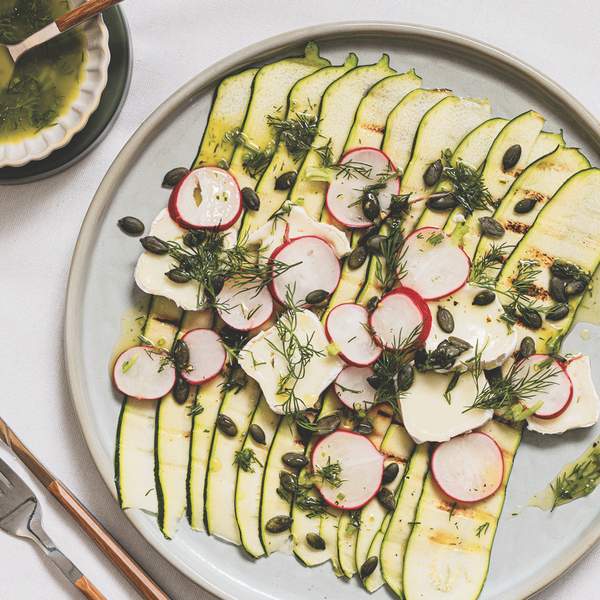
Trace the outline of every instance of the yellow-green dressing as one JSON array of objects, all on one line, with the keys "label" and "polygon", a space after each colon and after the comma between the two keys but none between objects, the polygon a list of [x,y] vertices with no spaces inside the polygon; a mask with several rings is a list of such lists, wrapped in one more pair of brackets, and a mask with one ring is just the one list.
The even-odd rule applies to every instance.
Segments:
[{"label": "yellow-green dressing", "polygon": [[[79,27],[27,52],[19,59],[6,89],[0,91],[0,143],[15,143],[34,135],[42,129],[55,125],[58,118],[66,113],[79,94],[79,83],[83,76],[87,58],[85,36]],[[0,0],[0,44],[16,44],[69,11],[73,7],[65,0]],[[0,71],[12,67],[6,48],[0,48]]]}]

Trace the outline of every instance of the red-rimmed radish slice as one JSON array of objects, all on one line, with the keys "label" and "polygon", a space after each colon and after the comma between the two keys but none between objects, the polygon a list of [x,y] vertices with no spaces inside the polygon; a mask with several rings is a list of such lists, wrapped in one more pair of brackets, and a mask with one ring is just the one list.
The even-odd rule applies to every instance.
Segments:
[{"label": "red-rimmed radish slice", "polygon": [[284,305],[288,305],[288,294],[295,306],[309,306],[306,297],[313,291],[324,290],[329,295],[336,289],[340,279],[341,271],[340,263],[332,248],[326,241],[314,236],[303,236],[288,240],[278,247],[272,254],[270,260],[293,266],[273,279],[270,285],[271,292],[276,300]]},{"label": "red-rimmed radish slice", "polygon": [[518,363],[513,376],[516,381],[526,378],[531,381],[535,379],[541,384],[535,387],[543,387],[536,393],[519,399],[522,405],[527,409],[533,408],[541,401],[543,405],[533,413],[535,417],[543,419],[550,419],[558,416],[568,407],[573,395],[573,384],[565,368],[550,356],[542,354],[534,354]]},{"label": "red-rimmed radish slice", "polygon": [[236,286],[235,278],[226,281],[222,290],[218,295],[218,313],[225,323],[234,329],[244,331],[254,329],[261,326],[269,319],[273,312],[273,298],[266,287],[260,290],[252,286],[258,283],[244,286]]},{"label": "red-rimmed radish slice", "polygon": [[189,351],[189,366],[181,372],[182,376],[191,384],[199,385],[214,378],[222,369],[228,356],[217,333],[209,329],[194,329],[182,336],[182,340],[187,344]]},{"label": "red-rimmed radish slice", "polygon": [[337,306],[329,312],[325,325],[327,335],[330,341],[339,345],[340,351],[340,357],[350,364],[358,366],[364,366],[372,364],[380,355],[382,351],[366,328],[369,321],[368,311],[361,305],[353,303],[346,303]]},{"label": "red-rimmed radish slice", "polygon": [[502,452],[497,443],[489,435],[479,432],[475,432],[456,437],[439,445],[434,452],[431,459],[431,470],[435,480],[443,492],[451,498],[460,502],[473,502],[487,498],[496,492],[502,483],[504,472],[504,464]]},{"label": "red-rimmed radish slice", "polygon": [[353,409],[356,407],[366,411],[372,407],[375,401],[375,389],[368,383],[367,379],[375,374],[374,370],[369,367],[359,367],[350,365],[344,368],[337,377],[334,383],[334,388],[340,400],[347,406]]},{"label": "red-rimmed radish slice", "polygon": [[[337,431],[317,442],[312,455],[312,467],[316,477],[316,484],[324,498],[330,505],[346,509],[355,509],[364,506],[379,490],[382,478],[384,461],[386,456],[380,453],[369,439],[360,435],[345,431]],[[339,464],[339,471],[337,475],[339,486],[323,480],[319,475],[320,470],[331,471]]]},{"label": "red-rimmed radish slice", "polygon": [[[382,177],[396,173],[396,170],[387,156],[378,149],[366,147],[352,150],[341,159],[340,163],[352,162],[370,171],[369,177],[357,172],[355,177],[347,178],[339,174],[329,186],[326,197],[327,206],[331,215],[342,224],[354,228],[360,228],[367,227],[374,223],[365,216],[362,207],[361,196],[365,187],[379,182]],[[384,188],[379,191],[377,196],[382,212],[387,212],[390,206],[392,195],[399,193],[400,187],[399,177],[391,177],[387,182]]]},{"label": "red-rimmed radish slice", "polygon": [[415,231],[407,237],[401,251],[402,255],[400,262],[405,273],[400,284],[416,291],[426,300],[435,300],[449,295],[464,286],[467,281],[470,269],[470,260],[467,255],[445,232],[435,227],[425,227]]},{"label": "red-rimmed radish slice", "polygon": [[151,400],[161,398],[167,394],[174,386],[176,379],[176,372],[171,362],[167,360],[167,352],[151,346],[137,346],[124,351],[118,358],[114,365],[113,374],[114,381],[119,391],[131,397]]},{"label": "red-rimmed radish slice", "polygon": [[231,227],[238,219],[242,210],[242,199],[240,190],[236,180],[228,171],[215,167],[201,167],[190,172],[178,183],[171,193],[168,206],[171,218],[182,227],[187,229],[196,228],[217,229],[222,230]]},{"label": "red-rimmed radish slice", "polygon": [[391,349],[404,347],[408,345],[415,347],[422,344],[428,337],[431,327],[431,314],[428,306],[422,297],[416,292],[408,288],[399,288],[389,293],[381,299],[376,309],[371,313],[369,322],[376,337],[386,348]]}]

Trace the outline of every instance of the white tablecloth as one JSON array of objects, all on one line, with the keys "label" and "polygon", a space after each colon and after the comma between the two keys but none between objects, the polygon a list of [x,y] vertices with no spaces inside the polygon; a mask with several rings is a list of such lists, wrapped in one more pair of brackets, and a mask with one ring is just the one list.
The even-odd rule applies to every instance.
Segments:
[{"label": "white tablecloth", "polygon": [[[574,4],[556,0],[505,0],[498,2],[475,0],[368,0],[304,0],[297,2],[278,0],[243,2],[239,0],[126,0],[122,5],[131,28],[134,57],[132,85],[124,109],[107,138],[85,159],[61,175],[32,184],[0,188],[0,311],[3,335],[0,368],[0,414],[47,467],[67,485],[153,577],[173,600],[196,598],[207,600],[213,597],[189,581],[148,546],[118,508],[96,470],[79,429],[68,390],[62,346],[65,298],[69,267],[78,232],[91,199],[111,163],[136,129],[167,97],[203,69],[243,47],[279,33],[309,25],[348,20],[386,20],[442,27],[486,42],[525,60],[567,89],[600,119],[600,85],[598,77],[600,25],[600,4],[595,0],[580,0]],[[108,560],[5,448],[0,446],[0,456],[29,481],[42,502],[45,528],[57,545],[110,600],[140,598]],[[0,532],[0,596],[1,600],[82,598],[36,546]],[[537,596],[538,600],[598,599],[600,548],[596,547],[569,572]]]}]

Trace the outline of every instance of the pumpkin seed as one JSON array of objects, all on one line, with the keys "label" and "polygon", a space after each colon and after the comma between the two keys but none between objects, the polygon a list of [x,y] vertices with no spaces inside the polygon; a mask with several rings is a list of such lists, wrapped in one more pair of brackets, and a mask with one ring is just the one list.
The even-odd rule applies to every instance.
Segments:
[{"label": "pumpkin seed", "polygon": [[377,307],[381,299],[377,296],[372,296],[367,303],[366,307],[368,311],[369,312],[373,312]]},{"label": "pumpkin seed", "polygon": [[187,368],[189,364],[189,356],[190,358],[189,348],[186,342],[182,339],[178,339],[174,346],[173,353],[174,358],[176,365],[179,370],[183,370]]},{"label": "pumpkin seed", "polygon": [[382,382],[381,381],[380,377],[376,374],[366,378],[367,383],[374,389],[376,390],[380,387]]},{"label": "pumpkin seed", "polygon": [[244,187],[241,191],[242,200],[245,207],[249,210],[254,211],[258,211],[260,208],[260,198],[252,188],[248,187]]},{"label": "pumpkin seed", "polygon": [[441,176],[443,171],[443,167],[441,159],[440,159],[429,165],[429,166],[425,172],[423,177],[425,185],[428,187],[434,186],[439,180]]},{"label": "pumpkin seed", "polygon": [[360,237],[357,242],[357,245],[361,246],[365,245],[368,240],[379,232],[379,225],[372,225],[365,230],[365,231]]},{"label": "pumpkin seed", "polygon": [[514,208],[515,213],[520,214],[524,214],[528,213],[533,209],[537,202],[536,198],[524,198],[517,203]]},{"label": "pumpkin seed", "polygon": [[361,206],[363,213],[366,219],[370,221],[375,221],[379,216],[381,212],[381,209],[379,201],[376,195],[372,192],[368,192],[363,195]]},{"label": "pumpkin seed", "polygon": [[264,430],[257,424],[255,423],[250,425],[249,429],[249,433],[251,437],[257,444],[262,445],[266,445],[266,438]]},{"label": "pumpkin seed", "polygon": [[164,255],[168,253],[168,246],[157,238],[153,236],[147,236],[140,239],[140,241],[144,249],[151,253],[159,255]]},{"label": "pumpkin seed", "polygon": [[397,379],[397,387],[398,391],[403,392],[407,391],[413,385],[414,379],[414,370],[411,364],[406,364],[398,370]]},{"label": "pumpkin seed", "polygon": [[287,471],[280,471],[280,484],[283,489],[291,493],[295,492],[298,486],[297,476]]},{"label": "pumpkin seed", "polygon": [[521,146],[519,144],[515,144],[509,148],[505,153],[502,160],[503,170],[506,171],[514,167],[518,162],[521,156],[522,150]]},{"label": "pumpkin seed", "polygon": [[177,377],[173,390],[173,396],[178,404],[184,404],[187,400],[189,393],[190,384],[187,380],[182,377]]},{"label": "pumpkin seed", "polygon": [[552,274],[564,280],[578,279],[587,280],[588,277],[584,271],[577,265],[569,261],[560,259],[556,259],[553,263],[550,268]]},{"label": "pumpkin seed", "polygon": [[164,187],[173,187],[177,185],[189,172],[188,168],[182,167],[178,167],[172,169],[166,173],[164,177],[161,185]]},{"label": "pumpkin seed", "polygon": [[549,287],[549,294],[555,301],[559,303],[563,303],[567,301],[567,297],[566,293],[565,284],[563,280],[558,277],[554,276],[550,278]]},{"label": "pumpkin seed", "polygon": [[398,475],[399,471],[399,466],[397,462],[392,462],[387,465],[383,472],[382,479],[382,484],[385,485],[390,483],[395,480]]},{"label": "pumpkin seed", "polygon": [[307,543],[313,548],[317,550],[326,550],[326,544],[324,540],[320,535],[313,533],[308,533],[306,536]]},{"label": "pumpkin seed", "polygon": [[442,306],[438,305],[436,318],[440,329],[446,333],[452,333],[454,329],[455,325],[453,317],[450,311]]},{"label": "pumpkin seed", "polygon": [[587,282],[583,280],[574,280],[565,285],[565,290],[564,290],[567,296],[571,297],[573,296],[577,296],[585,292],[588,286]]},{"label": "pumpkin seed", "polygon": [[279,176],[276,180],[275,186],[275,190],[287,190],[293,187],[296,181],[297,177],[297,171],[289,171]]},{"label": "pumpkin seed", "polygon": [[325,300],[329,294],[326,290],[318,289],[320,290],[315,290],[311,292],[307,295],[305,299],[306,303],[311,305],[315,305],[319,304]]},{"label": "pumpkin seed", "polygon": [[308,444],[312,437],[312,430],[305,425],[310,425],[309,419],[304,415],[300,415],[297,419],[296,423],[297,431],[301,441],[304,445]]},{"label": "pumpkin seed", "polygon": [[135,217],[130,216],[126,216],[118,220],[118,225],[125,233],[136,236],[140,235],[144,233],[145,227],[142,221]]},{"label": "pumpkin seed", "polygon": [[234,437],[237,435],[238,429],[235,423],[231,418],[224,414],[220,413],[217,418],[217,425],[222,432],[229,437]]},{"label": "pumpkin seed", "polygon": [[350,270],[355,270],[361,267],[365,262],[368,256],[368,252],[365,246],[359,245],[353,249],[348,258],[347,263]]},{"label": "pumpkin seed", "polygon": [[533,338],[529,336],[527,336],[522,339],[519,349],[520,354],[525,358],[527,358],[535,354],[536,349],[535,348],[535,342]]},{"label": "pumpkin seed", "polygon": [[446,193],[433,195],[426,202],[426,206],[431,209],[436,210],[442,211],[446,210],[450,210],[456,207],[458,203],[455,197],[450,191]]},{"label": "pumpkin seed", "polygon": [[368,435],[372,433],[374,429],[374,427],[370,424],[366,422],[363,422],[354,427],[353,432],[359,435]]},{"label": "pumpkin seed", "polygon": [[568,304],[560,304],[551,308],[546,314],[546,319],[552,321],[558,321],[564,319],[569,313],[569,308]]},{"label": "pumpkin seed", "polygon": [[225,281],[224,275],[216,274],[211,279],[212,290],[215,297],[219,295],[223,288]]},{"label": "pumpkin seed", "polygon": [[372,574],[378,565],[378,556],[372,556],[365,561],[360,569],[360,578],[364,580],[365,579]]},{"label": "pumpkin seed", "polygon": [[493,369],[484,370],[484,374],[488,383],[492,388],[497,385],[501,382],[503,377],[501,367],[497,367]]},{"label": "pumpkin seed", "polygon": [[534,309],[530,309],[524,308],[520,311],[523,320],[526,326],[534,330],[540,329],[542,326],[542,319],[539,313]]},{"label": "pumpkin seed", "polygon": [[276,534],[277,533],[281,533],[287,530],[289,530],[293,522],[293,519],[287,515],[281,515],[272,518],[266,523],[265,528],[267,532]]},{"label": "pumpkin seed", "polygon": [[494,238],[499,238],[503,236],[505,232],[505,230],[501,223],[491,217],[481,217],[477,220],[479,220],[483,233],[488,236]]},{"label": "pumpkin seed", "polygon": [[181,284],[185,284],[191,280],[191,276],[183,271],[179,268],[174,268],[167,272],[165,276],[175,283]]},{"label": "pumpkin seed", "polygon": [[387,236],[382,235],[378,234],[370,238],[366,243],[366,248],[373,252],[378,253],[382,252],[382,244],[387,240]]},{"label": "pumpkin seed", "polygon": [[389,511],[395,510],[396,506],[396,501],[393,494],[389,488],[383,487],[376,494],[378,500],[383,507]]},{"label": "pumpkin seed", "polygon": [[189,247],[197,247],[201,245],[205,240],[207,236],[206,230],[200,229],[192,229],[186,233],[183,239],[184,244]]},{"label": "pumpkin seed", "polygon": [[470,343],[460,338],[452,336],[448,337],[448,342],[453,346],[463,351],[466,351],[474,347],[470,344]]},{"label": "pumpkin seed", "polygon": [[316,422],[315,426],[317,429],[314,434],[321,436],[328,435],[336,430],[340,426],[341,422],[340,418],[336,413],[331,415],[327,416],[320,419]]},{"label": "pumpkin seed", "polygon": [[471,305],[482,306],[486,306],[492,303],[496,298],[496,294],[490,290],[485,290],[478,293],[474,298]]},{"label": "pumpkin seed", "polygon": [[292,468],[302,468],[308,464],[308,458],[301,454],[292,452],[287,452],[289,453],[284,454],[281,459],[284,464]]}]

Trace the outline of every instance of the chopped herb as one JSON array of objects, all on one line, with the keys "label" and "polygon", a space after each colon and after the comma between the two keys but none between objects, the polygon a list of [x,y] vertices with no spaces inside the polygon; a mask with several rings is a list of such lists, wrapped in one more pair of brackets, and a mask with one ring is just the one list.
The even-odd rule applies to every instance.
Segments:
[{"label": "chopped herb", "polygon": [[247,448],[241,451],[235,451],[235,455],[233,465],[237,464],[242,470],[248,473],[254,473],[255,471],[251,464],[255,463],[262,467],[263,465],[256,456],[252,448]]},{"label": "chopped herb", "polygon": [[480,526],[476,529],[476,536],[479,538],[482,534],[486,534],[489,528],[490,524],[488,521]]}]

